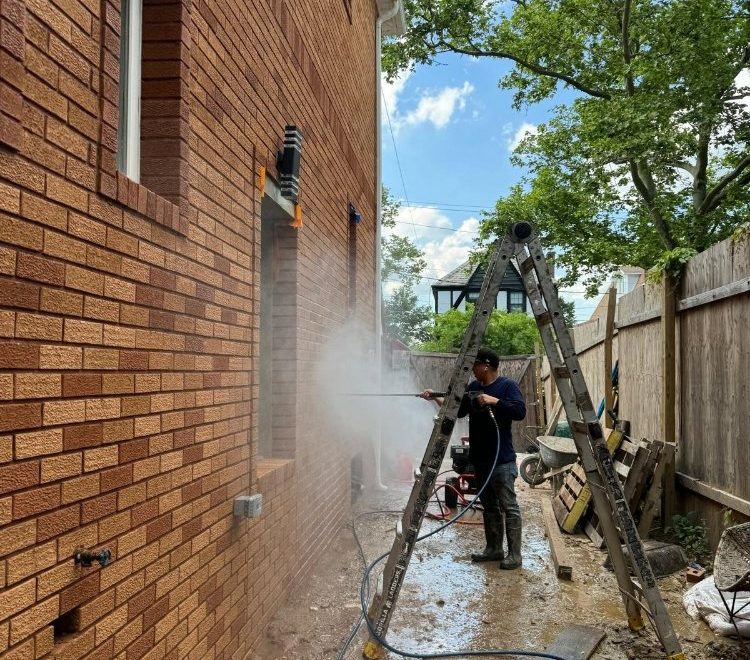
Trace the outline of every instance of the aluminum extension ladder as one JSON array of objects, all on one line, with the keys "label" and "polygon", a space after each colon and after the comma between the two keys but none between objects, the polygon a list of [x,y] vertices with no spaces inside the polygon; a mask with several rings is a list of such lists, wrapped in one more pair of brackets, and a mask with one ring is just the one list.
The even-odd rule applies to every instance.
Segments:
[{"label": "aluminum extension ladder", "polygon": [[[520,222],[512,225],[495,248],[469,325],[418,473],[402,518],[396,529],[396,536],[368,614],[373,630],[363,648],[363,656],[369,660],[382,657],[383,648],[378,639],[385,638],[421,525],[452,433],[474,360],[485,332],[508,262],[516,258],[555,380],[587,478],[624,604],[630,629],[638,630],[644,627],[642,612],[648,616],[669,660],[684,660],[684,656],[649,563],[609,452],[560,308],[557,292],[541,246],[530,223]],[[631,562],[621,549],[621,537],[628,549]],[[635,579],[631,578],[629,568],[634,572]]]}]

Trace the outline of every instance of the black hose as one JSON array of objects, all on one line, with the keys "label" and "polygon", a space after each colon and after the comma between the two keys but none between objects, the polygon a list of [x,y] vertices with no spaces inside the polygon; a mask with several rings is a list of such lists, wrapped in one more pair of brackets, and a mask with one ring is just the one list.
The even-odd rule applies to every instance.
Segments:
[{"label": "black hose", "polygon": [[[403,657],[412,658],[444,658],[474,656],[514,656],[545,658],[553,660],[567,660],[559,656],[547,653],[518,650],[496,650],[448,652],[435,654],[415,653],[400,650],[390,645],[384,638],[379,636],[375,630],[372,622],[367,614],[367,602],[369,598],[369,584],[370,574],[376,565],[389,556],[390,551],[378,557],[366,567],[360,587],[360,598],[361,612],[359,620],[340,653],[339,660],[342,658],[364,619],[372,637],[384,648]],[[476,502],[489,483],[498,461],[501,441],[499,427],[490,406],[486,408],[496,428],[497,448],[493,463],[487,478],[469,504],[465,507],[454,517],[434,530],[417,538],[416,542],[420,542],[445,529],[460,519]],[[357,543],[361,549],[358,538]]]}]

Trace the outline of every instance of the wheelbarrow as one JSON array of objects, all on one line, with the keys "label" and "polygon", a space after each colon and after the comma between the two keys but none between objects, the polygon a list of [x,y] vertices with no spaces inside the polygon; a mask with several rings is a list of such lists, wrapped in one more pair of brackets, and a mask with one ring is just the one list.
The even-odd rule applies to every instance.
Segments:
[{"label": "wheelbarrow", "polygon": [[573,439],[557,436],[544,436],[536,436],[535,445],[538,451],[523,459],[519,467],[519,471],[523,479],[532,486],[540,485],[547,480],[553,480],[553,488],[555,484],[554,477],[560,475],[569,469],[570,465],[578,459],[578,453]]}]

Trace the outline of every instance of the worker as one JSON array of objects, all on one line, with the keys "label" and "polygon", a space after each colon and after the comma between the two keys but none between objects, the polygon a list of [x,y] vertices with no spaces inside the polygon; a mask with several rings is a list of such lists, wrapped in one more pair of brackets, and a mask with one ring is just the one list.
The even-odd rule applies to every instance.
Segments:
[{"label": "worker", "polygon": [[[483,347],[477,353],[472,370],[475,379],[468,386],[459,408],[458,417],[469,415],[469,460],[474,467],[478,485],[488,483],[479,496],[484,510],[483,517],[486,545],[483,552],[471,555],[472,560],[478,562],[499,560],[501,569],[515,569],[521,566],[522,519],[513,484],[519,473],[512,441],[511,426],[513,420],[523,420],[526,414],[525,402],[518,386],[512,379],[499,375],[499,356],[493,350]],[[432,390],[428,389],[420,394],[421,398],[434,400],[438,406],[442,406],[443,398],[435,397]],[[498,430],[486,409],[487,405],[492,408],[499,430],[500,449],[498,454]],[[503,526],[507,542],[507,557],[503,551]],[[493,471],[492,469],[497,453],[497,462]]]}]

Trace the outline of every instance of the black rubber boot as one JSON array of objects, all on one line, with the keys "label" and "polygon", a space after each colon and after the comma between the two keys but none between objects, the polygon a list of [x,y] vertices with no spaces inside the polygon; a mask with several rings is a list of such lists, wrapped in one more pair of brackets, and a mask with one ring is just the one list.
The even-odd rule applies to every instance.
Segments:
[{"label": "black rubber boot", "polygon": [[522,528],[521,519],[506,521],[506,532],[508,548],[508,555],[500,561],[500,568],[506,570],[511,570],[521,567],[522,563],[521,551],[522,533]]},{"label": "black rubber boot", "polygon": [[483,522],[486,540],[486,547],[482,553],[476,553],[471,555],[472,561],[477,562],[495,561],[504,559],[504,554],[502,545],[503,537],[504,517],[502,513],[493,514],[489,514],[485,512]]}]

